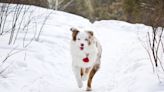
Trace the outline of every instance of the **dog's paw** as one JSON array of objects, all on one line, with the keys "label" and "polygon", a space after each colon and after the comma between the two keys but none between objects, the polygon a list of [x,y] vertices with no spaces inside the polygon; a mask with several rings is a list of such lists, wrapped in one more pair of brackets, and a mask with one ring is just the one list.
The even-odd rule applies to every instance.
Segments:
[{"label": "dog's paw", "polygon": [[78,85],[79,88],[82,88],[83,87],[83,83],[81,82],[79,82]]},{"label": "dog's paw", "polygon": [[92,89],[93,88],[87,87],[86,91],[92,91]]},{"label": "dog's paw", "polygon": [[86,76],[88,75],[83,75],[82,78],[83,81],[86,81],[88,77]]}]

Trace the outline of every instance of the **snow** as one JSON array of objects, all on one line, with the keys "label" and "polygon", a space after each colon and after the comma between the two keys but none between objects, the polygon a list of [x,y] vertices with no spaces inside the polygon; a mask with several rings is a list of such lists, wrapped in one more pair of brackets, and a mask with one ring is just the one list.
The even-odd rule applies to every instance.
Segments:
[{"label": "snow", "polygon": [[[29,12],[28,10],[29,15],[27,14],[24,18],[28,20],[29,16],[33,18],[32,23],[29,25],[30,31],[27,32],[26,40],[24,44],[28,44],[35,35],[35,26],[37,23],[37,29],[36,34],[38,34],[40,28],[44,21],[44,18],[50,14],[48,19],[45,24],[42,31],[39,41],[32,41],[30,45],[25,48],[23,44],[24,35],[26,31],[21,31],[15,44],[13,45],[7,45],[9,37],[9,32],[4,35],[0,36],[0,72],[4,70],[7,66],[8,67],[5,71],[0,74],[0,92],[85,92],[85,86],[81,89],[79,89],[76,83],[72,70],[71,63],[70,48],[71,32],[68,30],[72,27],[83,28],[87,28],[93,30],[95,35],[99,40],[101,44],[103,49],[102,60],[101,68],[95,76],[93,80],[93,92],[164,92],[164,83],[159,83],[156,73],[153,72],[152,67],[147,54],[143,47],[141,42],[138,37],[143,37],[146,32],[151,28],[142,24],[131,24],[126,22],[113,20],[107,20],[97,21],[92,24],[88,19],[72,14],[60,11],[55,11],[37,7],[31,6]],[[17,51],[17,53],[8,58],[3,64],[2,62],[8,54],[11,54]],[[34,11],[31,15],[30,11]],[[10,15],[9,19],[12,17]],[[8,21],[8,26],[10,23]]]}]

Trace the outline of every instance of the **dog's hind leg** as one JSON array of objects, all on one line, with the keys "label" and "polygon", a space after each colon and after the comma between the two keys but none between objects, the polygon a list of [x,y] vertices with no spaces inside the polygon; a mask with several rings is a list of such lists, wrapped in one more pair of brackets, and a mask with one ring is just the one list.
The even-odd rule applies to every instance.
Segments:
[{"label": "dog's hind leg", "polygon": [[75,75],[76,80],[79,88],[82,88],[83,85],[81,77],[81,68],[79,67],[73,66],[73,71]]},{"label": "dog's hind leg", "polygon": [[90,72],[89,77],[87,84],[87,89],[85,90],[90,91],[92,90],[91,85],[92,87],[91,83],[92,85],[92,80],[95,74],[99,68],[99,66],[101,65],[98,64],[94,65],[94,66]]}]

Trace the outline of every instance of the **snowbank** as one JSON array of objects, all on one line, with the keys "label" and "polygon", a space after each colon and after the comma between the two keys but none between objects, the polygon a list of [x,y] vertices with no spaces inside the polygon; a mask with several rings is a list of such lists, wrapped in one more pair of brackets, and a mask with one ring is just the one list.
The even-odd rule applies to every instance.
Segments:
[{"label": "snowbank", "polygon": [[[153,73],[151,64],[149,60],[146,52],[141,43],[138,39],[139,34],[145,34],[151,28],[141,24],[132,24],[120,21],[112,20],[108,20],[98,21],[92,24],[89,21],[89,20],[79,16],[67,13],[60,11],[55,11],[32,6],[24,18],[25,21],[29,15],[33,18],[30,27],[30,31],[27,31],[20,30],[20,33],[16,42],[14,45],[7,45],[9,37],[9,33],[6,34],[0,37],[0,61],[3,61],[8,54],[17,53],[8,58],[4,63],[0,65],[0,71],[4,71],[0,75],[0,91],[3,92],[85,92],[85,87],[81,89],[78,88],[71,68],[71,60],[69,48],[69,43],[71,39],[71,33],[69,30],[71,27],[88,28],[92,29],[97,37],[100,41],[103,47],[102,63],[100,71],[96,75],[93,81],[93,92],[164,92],[164,85],[159,84],[158,81],[157,76]],[[48,16],[48,20],[46,21],[41,34],[39,41],[32,40],[34,36],[36,38],[40,28],[44,22],[44,18]],[[25,48],[24,48],[23,44],[27,45],[30,41],[32,43]],[[25,39],[24,36],[26,32],[28,33]],[[34,12],[31,15],[30,11]],[[10,23],[8,21],[8,26]],[[23,38],[25,40],[23,43]]]}]

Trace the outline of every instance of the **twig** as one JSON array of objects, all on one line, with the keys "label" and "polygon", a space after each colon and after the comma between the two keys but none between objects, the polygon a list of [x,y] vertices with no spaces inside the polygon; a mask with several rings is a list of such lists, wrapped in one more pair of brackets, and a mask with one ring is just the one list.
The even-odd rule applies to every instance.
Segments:
[{"label": "twig", "polygon": [[[2,65],[4,65],[8,58],[16,54],[22,52],[23,50],[19,50],[19,51],[13,52],[16,49],[16,47],[11,50],[11,51],[7,54],[6,58],[1,63],[0,67],[2,67]],[[14,63],[13,62],[10,65],[6,66],[6,67],[0,71],[0,74],[1,74],[8,69],[9,66]],[[13,53],[12,52],[13,52]]]}]

